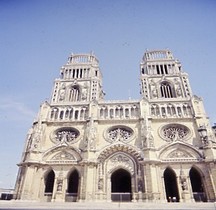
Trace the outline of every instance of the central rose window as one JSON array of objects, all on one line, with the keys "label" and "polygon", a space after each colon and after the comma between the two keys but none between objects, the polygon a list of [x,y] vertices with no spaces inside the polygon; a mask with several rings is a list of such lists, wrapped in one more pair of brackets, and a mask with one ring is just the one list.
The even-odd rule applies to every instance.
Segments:
[{"label": "central rose window", "polygon": [[109,141],[111,143],[118,141],[127,142],[131,140],[134,133],[132,129],[128,127],[119,126],[117,127],[113,127],[107,130],[106,137],[107,141]]},{"label": "central rose window", "polygon": [[75,143],[77,140],[80,134],[78,130],[74,128],[62,128],[57,130],[52,134],[52,135],[51,139],[56,143],[60,143],[58,142],[65,143]]}]

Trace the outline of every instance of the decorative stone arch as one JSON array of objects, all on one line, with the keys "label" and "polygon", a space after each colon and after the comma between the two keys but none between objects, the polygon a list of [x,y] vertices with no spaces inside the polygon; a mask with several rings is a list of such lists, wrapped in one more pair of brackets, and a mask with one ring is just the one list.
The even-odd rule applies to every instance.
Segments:
[{"label": "decorative stone arch", "polygon": [[72,172],[73,173],[75,171],[77,171],[80,178],[81,175],[80,170],[75,166],[73,166],[67,173],[66,178],[68,178]]},{"label": "decorative stone arch", "polygon": [[105,193],[106,191],[107,199],[111,201],[111,178],[113,173],[119,170],[125,171],[125,174],[130,174],[131,190],[132,194],[138,191],[138,171],[140,170],[140,166],[139,162],[143,160],[143,158],[140,154],[140,151],[138,151],[134,148],[131,146],[119,143],[110,146],[103,150],[98,157],[99,166],[98,173],[100,185],[98,187],[99,189],[104,191]]},{"label": "decorative stone arch", "polygon": [[115,171],[122,168],[123,169],[129,172],[131,176],[135,176],[133,175],[136,174],[138,168],[137,163],[134,159],[134,158],[127,154],[128,153],[122,152],[115,152],[113,155],[109,156],[109,158],[104,162],[107,175],[110,179],[111,174]]},{"label": "decorative stone arch", "polygon": [[69,100],[70,101],[74,102],[82,100],[81,99],[81,87],[77,84],[73,84],[75,85],[70,86],[68,90],[68,94]]},{"label": "decorative stone arch", "polygon": [[111,174],[110,180],[111,182],[111,200],[114,201],[131,201],[132,197],[132,183],[133,181],[131,173],[126,169],[122,167],[118,168],[116,168]]},{"label": "decorative stone arch", "polygon": [[55,171],[51,168],[53,167],[49,167],[43,174],[42,178],[43,182],[42,192],[47,201],[51,201],[53,194],[54,187],[55,181],[55,175],[56,177]]},{"label": "decorative stone arch", "polygon": [[175,98],[176,96],[175,90],[174,86],[172,82],[168,80],[163,80],[158,83],[159,89],[158,87],[159,91],[159,96],[163,98]]},{"label": "decorative stone arch", "polygon": [[191,146],[191,145],[181,142],[174,142],[174,143],[166,145],[165,147],[161,148],[158,156],[159,158],[160,159],[167,162],[188,162],[193,161],[197,162],[204,158],[203,157],[201,153],[196,149],[192,147]]},{"label": "decorative stone arch", "polygon": [[44,162],[52,164],[53,163],[57,163],[55,162],[62,163],[67,163],[71,162],[72,163],[76,163],[80,161],[81,161],[82,157],[81,158],[80,152],[79,150],[71,146],[65,145],[57,145],[57,146],[50,149],[43,154],[42,159]]},{"label": "decorative stone arch", "polygon": [[80,174],[79,170],[75,167],[72,167],[68,172],[66,178],[67,178],[66,195],[66,201],[77,201],[78,197],[79,197],[80,187]]},{"label": "decorative stone arch", "polygon": [[120,143],[115,143],[117,144],[112,144],[112,145],[107,147],[99,154],[98,158],[98,162],[103,162],[111,155],[115,152],[122,151],[120,152],[124,152],[128,154],[133,157],[134,157],[134,159],[138,161],[142,161],[143,159],[142,154],[141,156],[141,151],[136,149],[135,147],[128,145],[127,145]]},{"label": "decorative stone arch", "polygon": [[168,166],[168,168],[167,166],[163,172],[164,184],[165,188],[166,198],[168,202],[179,202],[180,199],[178,185],[177,180],[177,176],[175,171],[172,167]]},{"label": "decorative stone arch", "polygon": [[207,189],[205,175],[201,169],[198,166],[194,165],[190,168],[189,173],[189,175],[191,187],[192,192],[194,200],[197,202],[201,202],[199,201],[206,202],[207,200],[207,198],[208,194],[206,193]]}]

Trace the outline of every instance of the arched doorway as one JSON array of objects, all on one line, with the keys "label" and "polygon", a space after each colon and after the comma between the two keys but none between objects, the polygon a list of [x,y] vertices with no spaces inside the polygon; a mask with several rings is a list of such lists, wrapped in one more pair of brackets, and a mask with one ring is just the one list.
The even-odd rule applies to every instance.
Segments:
[{"label": "arched doorway", "polygon": [[46,200],[49,201],[51,201],[52,197],[53,190],[55,177],[55,174],[53,170],[52,170],[46,175],[44,181],[45,179],[45,188],[44,195],[46,196]]},{"label": "arched doorway", "polygon": [[78,192],[79,180],[79,175],[77,171],[78,170],[75,170],[71,172],[68,178],[68,183],[67,192],[66,201],[70,201],[73,202],[77,201]]},{"label": "arched doorway", "polygon": [[123,169],[119,169],[114,172],[113,173],[111,177],[111,195],[112,201],[131,201],[131,176],[129,172]]},{"label": "arched doorway", "polygon": [[179,195],[177,183],[176,176],[175,172],[172,169],[168,168],[164,171],[164,180],[166,193],[166,197],[168,202],[179,202]]},{"label": "arched doorway", "polygon": [[197,170],[196,168],[192,167],[189,173],[191,183],[193,194],[194,200],[197,201],[206,201],[206,198],[205,193],[203,187],[202,179],[200,174]]}]

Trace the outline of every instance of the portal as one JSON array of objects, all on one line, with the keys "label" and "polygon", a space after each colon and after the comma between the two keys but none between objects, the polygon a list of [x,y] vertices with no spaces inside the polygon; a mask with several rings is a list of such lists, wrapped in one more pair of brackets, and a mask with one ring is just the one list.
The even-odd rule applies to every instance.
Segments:
[{"label": "portal", "polygon": [[205,193],[203,188],[202,179],[199,172],[193,167],[192,167],[189,173],[191,183],[193,194],[194,200],[198,202],[201,201],[207,201]]},{"label": "portal", "polygon": [[123,169],[118,169],[112,174],[111,179],[111,189],[112,201],[131,201],[131,176],[129,172]]},{"label": "portal", "polygon": [[172,169],[168,168],[164,171],[164,178],[166,193],[166,197],[168,202],[179,202],[179,196],[177,184],[176,178],[176,174],[175,173]]}]

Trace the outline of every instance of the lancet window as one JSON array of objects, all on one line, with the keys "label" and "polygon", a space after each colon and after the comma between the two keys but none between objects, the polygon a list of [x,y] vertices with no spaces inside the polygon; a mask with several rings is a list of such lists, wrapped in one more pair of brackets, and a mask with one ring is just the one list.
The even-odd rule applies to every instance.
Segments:
[{"label": "lancet window", "polygon": [[80,90],[78,86],[73,86],[70,90],[69,96],[69,100],[72,101],[79,101],[80,99]]},{"label": "lancet window", "polygon": [[174,96],[173,90],[170,84],[171,83],[166,82],[162,82],[160,88],[161,93],[161,97],[166,98],[173,98]]}]

